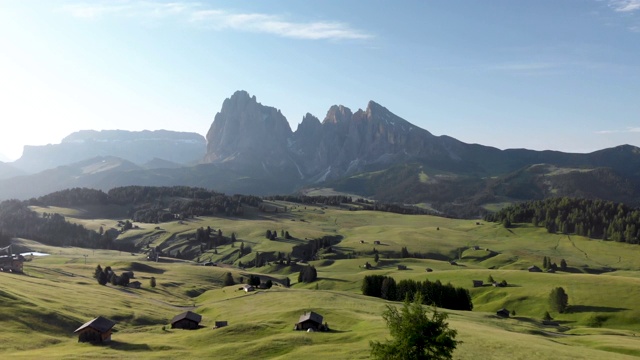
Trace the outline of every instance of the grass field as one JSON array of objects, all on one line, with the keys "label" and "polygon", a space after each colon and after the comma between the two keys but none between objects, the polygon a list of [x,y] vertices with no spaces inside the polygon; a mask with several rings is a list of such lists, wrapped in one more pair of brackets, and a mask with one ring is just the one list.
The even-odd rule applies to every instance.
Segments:
[{"label": "grass field", "polygon": [[[288,359],[292,357],[350,359],[368,358],[369,340],[383,340],[389,336],[381,314],[388,302],[359,294],[363,276],[378,273],[399,279],[436,280],[470,289],[475,311],[448,311],[450,326],[458,331],[458,339],[464,341],[453,354],[455,359],[627,359],[640,357],[640,340],[636,318],[640,318],[640,258],[637,246],[562,235],[549,235],[542,229],[523,225],[508,229],[491,223],[426,216],[407,216],[378,212],[352,211],[316,206],[274,203],[288,212],[249,214],[248,219],[207,217],[156,225],[145,224],[121,234],[117,241],[168,243],[177,248],[184,245],[197,228],[209,226],[235,236],[254,250],[248,258],[259,252],[291,252],[293,246],[324,235],[341,236],[334,252],[310,263],[317,267],[319,280],[310,284],[297,284],[297,273],[292,268],[272,263],[263,267],[242,269],[234,266],[237,247],[225,245],[201,255],[200,260],[229,261],[227,266],[204,267],[191,260],[164,259],[160,262],[147,262],[143,253],[52,247],[23,239],[15,240],[22,247],[51,254],[25,263],[25,275],[0,273],[0,355],[21,358],[181,358],[207,358],[242,359],[247,357]],[[111,345],[99,346],[78,343],[73,331],[83,323],[100,314],[117,322]],[[118,273],[130,269],[142,284],[142,289],[101,286],[91,277],[97,264],[111,267]],[[279,286],[246,294],[236,286],[222,287],[224,273],[231,272],[237,281],[254,273],[278,282],[289,276],[292,288]],[[549,308],[547,300],[552,287],[562,286],[569,295],[570,310],[565,314],[552,314],[561,326],[542,326],[540,319]],[[333,331],[326,333],[306,333],[291,331],[300,314],[311,309],[323,315]],[[93,208],[91,218],[84,209],[58,209],[71,221],[108,228],[122,218],[103,216]],[[194,331],[169,329],[170,318],[188,309],[203,315],[202,328]],[[558,263],[565,258],[569,268],[565,273],[531,273],[525,270],[532,264],[541,266],[544,255]],[[507,280],[508,288],[486,286],[473,289],[472,280],[486,280],[491,275],[496,281]],[[266,240],[265,230],[288,231],[295,239]],[[496,317],[495,311],[503,307],[517,312],[510,320]],[[396,258],[402,247],[427,258]],[[227,320],[229,327],[211,329],[216,320]],[[373,248],[380,252],[380,263],[373,262]],[[158,280],[155,289],[149,286],[151,276]],[[374,265],[370,271],[363,266],[367,261]],[[408,270],[396,270],[399,263],[407,266]]]}]

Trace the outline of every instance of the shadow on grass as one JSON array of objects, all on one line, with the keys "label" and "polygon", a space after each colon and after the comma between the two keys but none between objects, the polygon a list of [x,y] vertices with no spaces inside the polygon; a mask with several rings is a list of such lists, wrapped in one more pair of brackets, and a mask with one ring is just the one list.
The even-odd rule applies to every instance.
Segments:
[{"label": "shadow on grass", "polygon": [[105,345],[115,350],[126,351],[149,351],[152,349],[146,344],[136,344],[117,341],[112,340],[108,343]]},{"label": "shadow on grass", "polygon": [[342,279],[332,278],[322,277],[318,277],[317,280],[325,280],[339,282],[349,282],[349,281]]},{"label": "shadow on grass", "polygon": [[567,309],[567,313],[582,313],[586,312],[597,313],[608,313],[624,311],[630,309],[624,308],[598,306],[576,305],[572,305]]}]

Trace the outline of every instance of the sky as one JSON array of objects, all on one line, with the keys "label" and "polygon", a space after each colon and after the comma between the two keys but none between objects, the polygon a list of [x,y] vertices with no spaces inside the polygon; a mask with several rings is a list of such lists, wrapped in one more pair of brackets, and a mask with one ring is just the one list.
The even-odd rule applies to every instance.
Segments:
[{"label": "sky", "polygon": [[448,135],[465,142],[505,148],[588,152],[624,144],[640,146],[640,0],[509,0],[331,1],[133,1],[0,0],[0,161],[19,159],[24,145],[56,144],[74,131],[119,129],[135,131],[165,129],[206,134],[223,102],[237,90],[246,90],[263,104],[281,109],[294,131],[307,111],[322,120],[331,105],[341,104],[355,111],[373,100],[408,121],[437,135]]}]

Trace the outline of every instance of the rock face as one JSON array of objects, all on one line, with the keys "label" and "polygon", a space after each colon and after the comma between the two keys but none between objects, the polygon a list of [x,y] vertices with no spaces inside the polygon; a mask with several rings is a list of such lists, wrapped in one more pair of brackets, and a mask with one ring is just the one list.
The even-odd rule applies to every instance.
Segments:
[{"label": "rock face", "polygon": [[305,183],[312,183],[336,178],[361,171],[368,167],[382,167],[398,161],[404,161],[417,157],[459,162],[459,156],[447,148],[447,142],[458,143],[455,139],[437,137],[397,116],[381,105],[371,101],[365,110],[359,110],[354,113],[347,107],[335,105],[330,108],[322,122],[310,114],[306,114],[294,134],[279,110],[259,103],[245,91],[238,91],[223,103],[222,109],[216,116],[207,136],[207,148],[206,163],[228,163],[230,167],[236,170],[261,167],[267,171],[293,174]]},{"label": "rock face", "polygon": [[201,135],[194,133],[168,131],[164,130],[135,132],[119,130],[113,130],[99,131],[87,130],[74,133],[64,138],[60,144],[40,146],[25,146],[22,157],[11,164],[24,171],[34,173],[59,166],[67,165],[98,156],[113,156],[122,158],[137,164],[143,164],[155,159],[159,159],[184,165],[190,164],[200,161],[206,152],[206,141]]},{"label": "rock face", "polygon": [[213,123],[207,134],[207,153],[204,159],[206,163],[225,163],[233,168],[240,169],[257,166],[268,172],[274,167],[280,168],[285,167],[291,162],[287,160],[287,141],[291,137],[292,132],[286,119],[279,110],[258,103],[255,96],[251,97],[244,91],[239,91],[224,101],[221,111],[216,115]]}]

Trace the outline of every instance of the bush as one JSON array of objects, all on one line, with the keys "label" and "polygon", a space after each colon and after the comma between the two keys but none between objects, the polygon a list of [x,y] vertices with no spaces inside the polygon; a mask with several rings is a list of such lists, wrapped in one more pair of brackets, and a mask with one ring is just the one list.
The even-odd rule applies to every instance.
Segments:
[{"label": "bush", "polygon": [[455,339],[458,331],[448,328],[447,315],[439,312],[434,308],[430,318],[422,306],[422,294],[416,293],[414,302],[405,301],[402,310],[398,311],[396,307],[388,305],[382,316],[386,322],[391,335],[395,339],[382,343],[375,341],[370,341],[371,355],[373,359],[452,359],[452,353],[460,342]]}]

